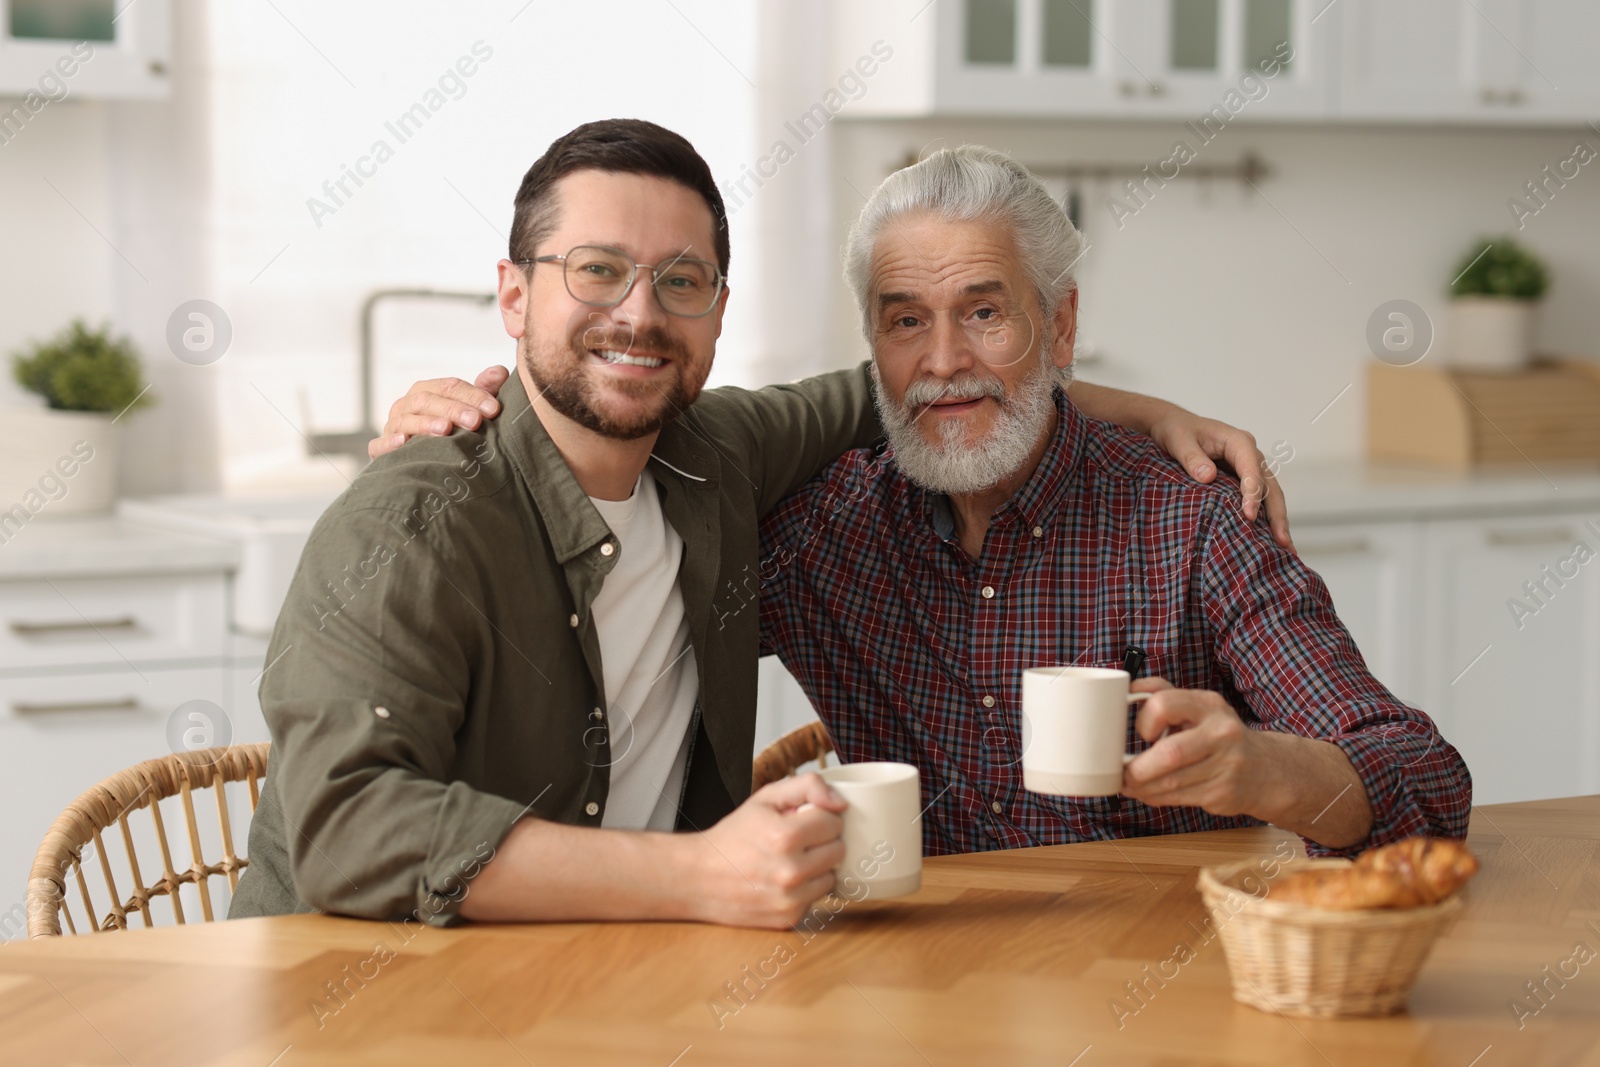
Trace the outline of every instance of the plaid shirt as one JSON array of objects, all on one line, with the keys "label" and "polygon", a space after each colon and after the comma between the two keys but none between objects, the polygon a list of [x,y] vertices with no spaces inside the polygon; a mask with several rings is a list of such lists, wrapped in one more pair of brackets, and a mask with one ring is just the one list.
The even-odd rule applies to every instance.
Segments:
[{"label": "plaid shirt", "polygon": [[[816,707],[844,761],[899,760],[921,768],[926,852],[931,855],[1256,825],[1252,817],[1217,817],[1195,807],[1152,807],[1124,797],[1069,799],[1026,792],[1021,776],[1021,671],[1040,664],[1120,667],[1129,644],[1147,652],[1147,671],[1179,687],[1219,691],[1249,727],[1327,739],[1349,756],[1376,816],[1370,837],[1355,848],[1335,851],[1306,841],[1312,854],[1341,854],[1419,834],[1462,837],[1467,827],[1471,780],[1463,762],[1426,715],[1403,704],[1369,673],[1318,575],[1272,541],[1264,523],[1244,520],[1236,481],[1198,484],[1148,438],[1085,418],[1057,391],[1058,427],[1044,459],[1021,490],[994,513],[980,559],[967,557],[956,538],[947,498],[912,485],[898,470],[887,447],[849,452],[765,518],[762,528],[762,652],[778,654]],[[1144,750],[1129,713],[1128,751]]]}]

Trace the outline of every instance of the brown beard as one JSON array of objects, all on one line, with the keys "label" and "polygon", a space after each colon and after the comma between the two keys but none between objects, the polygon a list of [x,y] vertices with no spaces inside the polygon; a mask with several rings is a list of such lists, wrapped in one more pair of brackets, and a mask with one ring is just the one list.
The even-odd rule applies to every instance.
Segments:
[{"label": "brown beard", "polygon": [[[615,418],[603,411],[583,365],[589,351],[569,342],[547,362],[561,364],[556,373],[546,374],[532,354],[532,332],[525,334],[518,359],[547,402],[560,414],[598,434],[618,440],[635,440],[655,433],[697,401],[703,383],[690,381],[685,368],[691,360],[688,350],[680,340],[661,328],[649,329],[633,339],[640,348],[668,359],[675,374],[666,386],[651,382],[616,381],[612,386],[628,393],[633,400],[660,398],[655,408],[628,420]],[[596,349],[611,345],[610,339],[597,339],[592,331],[584,334],[584,340],[597,340]],[[632,344],[618,347],[625,351]]]}]

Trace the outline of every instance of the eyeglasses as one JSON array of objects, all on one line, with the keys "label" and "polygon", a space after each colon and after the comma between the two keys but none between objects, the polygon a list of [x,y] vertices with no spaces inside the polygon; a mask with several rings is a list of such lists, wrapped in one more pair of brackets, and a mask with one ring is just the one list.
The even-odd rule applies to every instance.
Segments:
[{"label": "eyeglasses", "polygon": [[726,279],[714,263],[684,256],[653,265],[635,263],[627,253],[613,247],[594,245],[578,245],[564,255],[550,255],[516,261],[519,265],[556,262],[563,264],[565,288],[574,299],[593,307],[615,307],[627,298],[641,269],[652,271],[652,285],[657,301],[666,312],[679,317],[703,317],[714,309]]}]

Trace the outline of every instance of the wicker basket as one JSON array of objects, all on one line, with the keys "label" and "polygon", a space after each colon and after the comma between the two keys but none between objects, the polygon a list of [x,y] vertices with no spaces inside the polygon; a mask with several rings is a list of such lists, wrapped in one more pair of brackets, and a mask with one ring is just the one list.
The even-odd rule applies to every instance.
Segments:
[{"label": "wicker basket", "polygon": [[[1279,901],[1261,895],[1260,862],[1253,860],[1204,870],[1199,875],[1200,892],[1219,929],[1231,975],[1235,999],[1259,1009],[1313,1017],[1374,1016],[1401,1010],[1436,938],[1450,925],[1462,905],[1458,897],[1411,909],[1338,911]],[[1294,863],[1295,871],[1348,866],[1348,860],[1324,859]],[[1256,885],[1255,893],[1244,887],[1246,882]]]}]

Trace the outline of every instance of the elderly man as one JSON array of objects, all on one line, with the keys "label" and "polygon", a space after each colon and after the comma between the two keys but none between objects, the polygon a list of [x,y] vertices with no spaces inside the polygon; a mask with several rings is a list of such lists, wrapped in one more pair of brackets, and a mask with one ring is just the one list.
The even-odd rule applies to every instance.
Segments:
[{"label": "elderly man", "polygon": [[[1061,390],[1070,377],[1078,295],[1069,275],[1082,239],[1040,183],[1004,154],[973,147],[940,153],[885,180],[865,207],[849,235],[845,266],[873,352],[878,403],[890,448],[849,453],[764,522],[763,648],[780,654],[818,709],[846,760],[903,759],[923,767],[930,851],[963,851],[1271,823],[1300,833],[1315,852],[1354,850],[1417,834],[1464,836],[1471,784],[1465,764],[1426,716],[1403,704],[1369,674],[1317,575],[1242,516],[1233,484],[1197,485],[1146,439],[1083,417]],[[1020,669],[1045,664],[1121,666],[1130,647],[1143,651],[1150,675],[1135,688],[1156,691],[1129,724],[1129,744],[1141,752],[1126,768],[1121,797],[1069,800],[1027,792],[1020,786]]]},{"label": "elderly man", "polygon": [[[887,448],[849,452],[762,522],[762,652],[778,654],[806,691],[847,761],[898,759],[922,768],[928,851],[955,852],[1271,823],[1299,832],[1314,853],[1346,853],[1415,834],[1462,837],[1470,804],[1470,774],[1427,716],[1403,704],[1367,672],[1320,579],[1253,522],[1233,481],[1198,484],[1147,439],[1085,416],[1067,397],[1079,297],[1071,275],[1082,238],[1038,181],[1000,152],[972,147],[942,152],[885,180],[862,211],[846,246],[846,275],[860,306]],[[1149,666],[1134,688],[1155,692],[1128,725],[1128,743],[1140,753],[1126,768],[1121,796],[1074,800],[1025,792],[1020,775],[1020,670],[1042,664],[1123,666],[1131,649]]]}]

